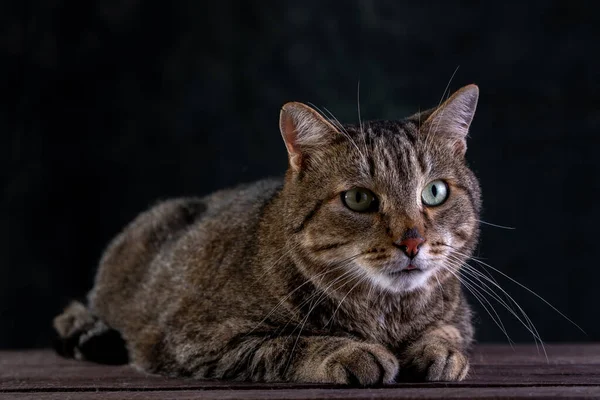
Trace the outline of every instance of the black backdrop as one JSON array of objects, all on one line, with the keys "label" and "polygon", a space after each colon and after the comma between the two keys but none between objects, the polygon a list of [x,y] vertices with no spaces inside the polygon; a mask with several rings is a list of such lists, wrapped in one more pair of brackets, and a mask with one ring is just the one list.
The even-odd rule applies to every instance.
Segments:
[{"label": "black backdrop", "polygon": [[[7,0],[0,4],[0,71],[1,75],[0,156],[2,183],[0,214],[0,348],[49,345],[51,317],[72,297],[83,297],[92,284],[95,266],[104,246],[121,227],[157,199],[190,194],[201,195],[222,187],[284,172],[287,156],[277,128],[279,106],[293,99],[327,107],[343,122],[357,122],[357,86],[360,81],[362,115],[369,119],[397,118],[437,104],[449,79],[459,65],[450,89],[474,82],[480,85],[481,96],[469,143],[468,158],[484,187],[484,221],[517,228],[512,230],[483,226],[479,257],[543,296],[588,332],[584,335],[537,297],[497,274],[497,279],[524,308],[546,341],[600,340],[597,246],[600,217],[598,197],[600,97],[599,26],[592,3],[549,1],[514,2],[292,1],[103,1],[57,0],[40,2]],[[478,307],[478,338],[482,341],[507,341],[482,308]],[[509,313],[499,313],[514,341],[532,341],[532,337]]]}]

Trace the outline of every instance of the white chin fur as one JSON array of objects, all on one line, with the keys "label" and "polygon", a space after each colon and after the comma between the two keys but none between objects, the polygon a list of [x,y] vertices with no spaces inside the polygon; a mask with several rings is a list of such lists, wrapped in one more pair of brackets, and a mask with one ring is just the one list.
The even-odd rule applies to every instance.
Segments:
[{"label": "white chin fur", "polygon": [[373,282],[381,288],[397,293],[404,293],[416,290],[426,285],[433,272],[433,268],[422,271],[415,271],[408,274],[402,274],[398,276],[393,276],[381,274],[378,274],[372,277]]},{"label": "white chin fur", "polygon": [[[386,273],[378,271],[376,272],[371,271],[370,275],[372,281],[376,286],[395,293],[404,293],[413,291],[421,288],[427,285],[428,280],[431,278],[436,269],[436,263],[426,256],[418,258],[413,263],[421,271],[414,271],[397,275],[390,275]],[[405,267],[411,262],[407,258],[400,261],[404,263],[403,267]]]}]

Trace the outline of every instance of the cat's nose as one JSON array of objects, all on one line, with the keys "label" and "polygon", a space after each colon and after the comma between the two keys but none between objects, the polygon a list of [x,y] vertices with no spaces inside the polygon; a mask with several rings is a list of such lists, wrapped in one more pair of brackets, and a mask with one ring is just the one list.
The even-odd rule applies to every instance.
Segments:
[{"label": "cat's nose", "polygon": [[419,251],[419,247],[426,241],[420,234],[416,228],[411,228],[406,231],[400,240],[393,243],[400,248],[409,258],[413,258],[417,255]]}]

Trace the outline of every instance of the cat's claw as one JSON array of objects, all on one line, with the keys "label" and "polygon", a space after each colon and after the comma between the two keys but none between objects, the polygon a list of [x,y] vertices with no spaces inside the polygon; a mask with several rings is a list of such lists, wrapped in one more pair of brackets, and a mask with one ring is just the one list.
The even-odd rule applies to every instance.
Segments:
[{"label": "cat's claw", "polygon": [[326,382],[341,384],[346,384],[366,386],[393,382],[399,368],[399,364],[395,355],[394,355],[382,345],[362,343],[359,342],[346,345],[335,351],[324,360],[320,368]]},{"label": "cat's claw", "polygon": [[459,350],[442,343],[426,343],[411,348],[408,354],[410,360],[407,366],[412,375],[427,381],[461,381],[467,376],[469,369],[469,362],[467,357]]}]

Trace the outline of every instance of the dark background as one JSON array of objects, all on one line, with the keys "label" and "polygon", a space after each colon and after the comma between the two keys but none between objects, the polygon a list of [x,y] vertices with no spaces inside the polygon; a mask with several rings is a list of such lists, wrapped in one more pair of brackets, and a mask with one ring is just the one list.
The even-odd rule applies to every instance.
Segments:
[{"label": "dark background", "polygon": [[[481,87],[480,105],[471,132],[467,159],[481,180],[484,196],[483,221],[515,227],[514,231],[483,225],[479,257],[539,293],[587,331],[586,336],[536,297],[497,274],[498,280],[528,313],[545,341],[600,341],[598,239],[600,80],[598,11],[589,3],[573,1],[486,2],[322,1],[112,1],[50,0],[42,2],[10,1],[0,2],[0,152],[2,195],[0,202],[0,348],[44,346],[50,343],[52,318],[70,298],[83,297],[91,286],[95,267],[105,245],[130,219],[158,199],[209,192],[221,187],[283,173],[288,163],[277,125],[280,105],[293,99],[327,107],[343,122],[357,123],[357,85],[360,80],[361,113],[364,119],[396,119],[437,104],[452,73],[460,66],[450,86],[454,90],[473,81]],[[482,341],[507,341],[482,308],[478,307],[478,338]],[[532,341],[532,336],[507,313],[500,314],[514,341]]]}]

